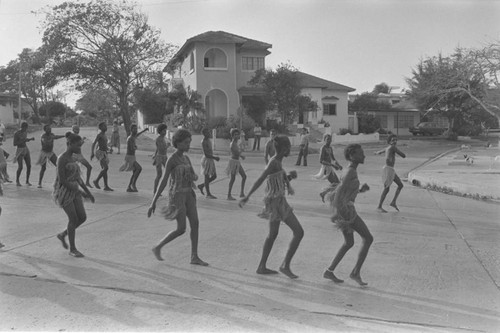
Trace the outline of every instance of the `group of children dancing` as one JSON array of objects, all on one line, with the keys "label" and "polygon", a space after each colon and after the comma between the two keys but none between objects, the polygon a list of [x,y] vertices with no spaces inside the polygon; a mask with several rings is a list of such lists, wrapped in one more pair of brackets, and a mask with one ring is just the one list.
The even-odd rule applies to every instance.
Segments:
[{"label": "group of children dancing", "polygon": [[[154,181],[154,195],[147,213],[148,218],[155,212],[158,200],[167,186],[166,204],[161,213],[164,218],[177,221],[177,228],[169,233],[151,250],[156,258],[162,261],[161,250],[166,244],[185,233],[187,219],[190,225],[191,251],[191,264],[208,266],[198,255],[199,222],[195,190],[197,189],[209,199],[217,199],[210,190],[210,185],[217,177],[215,162],[221,159],[213,153],[209,129],[203,129],[201,169],[203,178],[197,186],[198,177],[189,158],[185,153],[189,152],[192,136],[187,129],[178,129],[171,138],[175,152],[167,158],[167,150],[170,143],[165,140],[167,126],[162,124],[157,127],[156,151],[153,156],[153,164],[156,168],[156,177]],[[291,261],[304,235],[304,230],[286,199],[286,195],[294,195],[291,183],[298,176],[296,171],[286,172],[283,168],[283,159],[290,155],[291,143],[287,136],[277,134],[273,131],[265,152],[266,167],[246,195],[244,189],[247,176],[239,160],[245,159],[238,143],[241,131],[232,128],[230,148],[231,155],[226,170],[230,178],[227,196],[227,200],[236,200],[232,195],[232,189],[237,175],[241,175],[241,183],[239,207],[243,208],[253,193],[265,182],[264,207],[258,216],[269,221],[268,234],[264,242],[261,258],[256,271],[259,274],[275,274],[279,272],[267,267],[267,262],[282,221],[292,230],[293,236],[279,271],[290,278],[297,278],[290,268]],[[326,199],[332,206],[332,222],[341,230],[345,241],[322,276],[339,284],[344,281],[334,274],[334,270],[354,243],[353,231],[357,232],[362,240],[362,246],[350,277],[360,285],[365,285],[360,272],[374,238],[363,220],[357,213],[354,203],[358,194],[370,190],[367,184],[360,185],[356,168],[365,161],[364,151],[359,144],[349,144],[343,152],[348,164],[343,176],[339,178],[335,172],[343,169],[340,163],[334,158],[331,135],[325,135],[320,155],[321,170],[315,178],[329,180],[329,186],[319,194],[324,203]],[[38,163],[42,165],[39,182],[40,188],[47,161],[56,164],[57,172],[53,193],[54,200],[64,211],[68,217],[68,224],[65,230],[56,236],[73,257],[84,257],[76,248],[75,239],[76,229],[87,219],[83,201],[84,197],[94,202],[89,183],[91,167],[80,152],[84,139],[79,134],[78,125],[64,136],[52,134],[50,126],[46,124],[42,138],[42,150]],[[381,195],[378,211],[386,212],[381,206],[393,181],[399,186],[390,205],[399,211],[396,201],[403,186],[400,179],[394,171],[395,155],[406,157],[396,146],[397,138],[392,134],[388,139],[389,146],[375,154],[386,153],[386,164],[383,169],[384,190]],[[109,161],[105,123],[100,123],[98,133],[93,143],[90,158],[97,157],[102,170],[92,184],[100,190],[99,180],[103,179],[105,191],[113,191],[108,184]],[[136,182],[143,168],[135,159],[136,138],[146,130],[138,133],[136,124],[131,126],[131,133],[127,139],[127,151],[124,164],[119,171],[133,171],[126,192],[137,192]],[[26,184],[29,185],[30,157],[26,143],[35,139],[27,137],[27,124],[23,123],[20,130],[14,134],[14,144],[17,148],[15,159],[18,164],[15,183],[21,187],[19,180],[23,160],[26,164]],[[63,137],[67,140],[66,151],[57,158],[53,152],[53,141]],[[0,157],[0,179],[8,180],[4,163]],[[79,163],[87,167],[86,183],[81,179]]]}]

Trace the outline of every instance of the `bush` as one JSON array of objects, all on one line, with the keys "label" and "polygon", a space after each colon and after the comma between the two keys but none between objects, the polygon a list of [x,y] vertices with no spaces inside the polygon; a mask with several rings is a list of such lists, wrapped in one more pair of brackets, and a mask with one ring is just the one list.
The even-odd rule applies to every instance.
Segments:
[{"label": "bush", "polygon": [[339,135],[352,134],[353,134],[351,130],[347,128],[340,128],[338,132]]},{"label": "bush", "polygon": [[457,133],[453,131],[449,130],[448,130],[443,133],[443,136],[445,136],[447,140],[453,141],[457,141],[458,137]]},{"label": "bush", "polygon": [[366,134],[370,134],[375,132],[381,127],[380,124],[380,120],[374,116],[369,114],[365,114],[363,113],[359,115],[358,120],[359,132]]}]

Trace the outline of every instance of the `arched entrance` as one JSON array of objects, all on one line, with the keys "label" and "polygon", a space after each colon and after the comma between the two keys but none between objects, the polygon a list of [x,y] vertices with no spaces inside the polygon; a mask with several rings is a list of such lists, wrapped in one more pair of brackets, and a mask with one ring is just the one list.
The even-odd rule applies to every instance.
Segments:
[{"label": "arched entrance", "polygon": [[217,117],[221,116],[226,117],[228,116],[228,100],[226,94],[222,90],[218,89],[213,89],[208,92],[205,98],[205,107],[208,118]]}]

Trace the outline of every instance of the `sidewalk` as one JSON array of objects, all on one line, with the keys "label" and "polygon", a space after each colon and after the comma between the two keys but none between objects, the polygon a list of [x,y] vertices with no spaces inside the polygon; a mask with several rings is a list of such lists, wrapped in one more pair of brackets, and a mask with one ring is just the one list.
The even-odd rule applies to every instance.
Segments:
[{"label": "sidewalk", "polygon": [[469,145],[462,145],[462,147],[447,152],[424,164],[409,172],[408,177],[408,181],[412,184],[417,186],[435,188],[447,193],[453,193],[468,197],[472,197],[484,199],[500,200],[500,150],[497,146],[488,148],[484,147],[472,147]]}]

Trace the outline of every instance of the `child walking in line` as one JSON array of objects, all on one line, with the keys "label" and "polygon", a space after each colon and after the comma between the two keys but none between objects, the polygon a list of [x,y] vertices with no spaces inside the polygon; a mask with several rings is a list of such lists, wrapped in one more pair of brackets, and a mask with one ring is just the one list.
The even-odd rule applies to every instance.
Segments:
[{"label": "child walking in line", "polygon": [[42,181],[46,170],[47,162],[51,162],[56,167],[57,157],[53,150],[54,144],[54,140],[66,137],[63,135],[56,135],[51,132],[51,126],[48,124],[43,127],[45,132],[41,136],[41,143],[42,147],[41,149],[39,158],[36,165],[41,165],[41,168],[39,176],[38,188],[42,188]]},{"label": "child walking in line", "polygon": [[27,137],[28,123],[23,121],[21,124],[21,129],[15,132],[13,140],[13,145],[17,147],[15,156],[13,161],[18,163],[18,166],[16,174],[16,186],[22,186],[19,179],[23,168],[23,160],[26,165],[26,185],[29,186],[33,185],[29,181],[31,170],[31,161],[30,152],[26,144],[27,142],[36,140],[34,137],[29,138]]},{"label": "child walking in line", "polygon": [[167,125],[165,124],[160,124],[157,128],[158,137],[157,137],[155,142],[156,146],[156,150],[153,156],[153,164],[156,168],[156,177],[154,183],[154,189],[153,193],[156,193],[157,188],[162,176],[163,168],[166,164],[167,160],[167,150],[170,145],[170,141],[166,141],[166,137]]},{"label": "child walking in line", "polygon": [[279,272],[267,268],[267,261],[272,248],[278,234],[281,221],[290,227],[293,233],[293,237],[290,243],[285,257],[279,269],[284,274],[290,278],[294,279],[298,277],[290,270],[290,263],[303,237],[304,233],[303,229],[288,203],[286,199],[286,190],[289,195],[293,195],[294,191],[290,184],[290,180],[297,177],[296,172],[292,172],[287,176],[282,166],[282,160],[289,155],[291,146],[289,139],[285,136],[276,136],[274,139],[276,152],[267,165],[261,176],[257,179],[246,197],[240,200],[239,206],[242,207],[247,203],[250,197],[260,186],[266,180],[266,186],[264,200],[265,207],[259,217],[269,220],[269,233],[264,243],[262,256],[256,272],[259,274],[275,274]]},{"label": "child walking in line", "polygon": [[120,143],[119,126],[118,122],[115,120],[113,123],[112,132],[110,140],[110,153],[114,152],[113,151],[113,147],[116,147],[118,151],[117,154],[120,154]]},{"label": "child walking in line", "polygon": [[221,159],[217,156],[213,155],[212,143],[210,139],[211,134],[209,128],[205,128],[201,131],[204,136],[202,143],[203,155],[201,159],[201,174],[204,175],[204,183],[198,185],[198,188],[203,196],[205,188],[206,192],[206,198],[211,199],[218,199],[211,194],[209,185],[217,178],[215,163],[215,161],[219,161]]},{"label": "child walking in line", "polygon": [[238,145],[238,141],[240,138],[240,131],[235,128],[230,129],[230,133],[232,140],[230,144],[231,157],[229,160],[226,170],[227,175],[230,176],[230,179],[228,191],[227,200],[236,200],[231,194],[237,173],[239,173],[242,179],[241,186],[240,194],[240,198],[245,197],[244,190],[246,179],[246,174],[240,162],[240,158],[244,161],[245,157],[240,149]]},{"label": "child walking in line", "polygon": [[[98,126],[100,131],[96,137],[92,145],[91,150],[91,154],[90,159],[92,160],[94,156],[99,160],[101,168],[102,169],[97,178],[93,182],[94,186],[98,189],[100,189],[99,181],[102,177],[104,184],[104,191],[114,191],[108,185],[108,174],[109,164],[108,151],[106,131],[107,131],[107,126],[105,122],[101,122]],[[95,149],[97,144],[97,151]]]},{"label": "child walking in line", "polygon": [[[88,188],[92,188],[92,187],[90,183],[90,179],[92,168],[92,167],[88,161],[84,158],[82,153],[78,154],[74,155],[75,160],[85,166],[87,171],[86,174],[86,179],[85,183]],[[72,129],[73,134],[79,135],[80,131],[80,127],[78,125],[74,125],[73,124]],[[84,143],[86,139],[84,136],[81,141]]]},{"label": "child walking in line", "polygon": [[[57,160],[57,176],[54,185],[53,197],[56,203],[64,210],[68,217],[68,224],[66,230],[58,234],[57,237],[61,242],[64,249],[68,248],[65,238],[67,235],[69,240],[69,255],[79,258],[85,256],[77,250],[75,242],[76,230],[80,225],[84,223],[87,217],[83,203],[83,198],[87,198],[94,204],[94,198],[81,178],[79,166],[73,156],[75,154],[80,154],[83,141],[80,136],[70,132],[66,133],[67,143],[67,148],[65,152],[61,154]],[[83,193],[80,188],[84,191]]]},{"label": "child walking in line", "polygon": [[127,139],[127,152],[125,158],[125,163],[120,167],[119,171],[132,171],[132,175],[130,179],[126,192],[138,192],[136,185],[137,180],[142,170],[142,166],[138,163],[136,159],[135,152],[137,149],[136,142],[136,138],[144,132],[148,131],[147,127],[142,131],[138,133],[137,125],[133,124],[130,128],[131,133]]},{"label": "child walking in line", "polygon": [[355,231],[362,237],[362,246],[356,263],[349,277],[356,281],[359,285],[364,286],[368,284],[361,280],[360,270],[366,258],[370,247],[373,241],[373,237],[365,223],[357,213],[354,204],[357,194],[368,191],[369,187],[366,183],[361,186],[358,178],[357,171],[358,165],[364,163],[365,157],[363,150],[359,144],[350,144],[345,149],[344,153],[346,160],[350,162],[346,172],[339,185],[338,185],[332,198],[333,215],[332,220],[342,232],[344,237],[344,243],[338,251],[331,264],[324,273],[324,278],[329,279],[337,283],[342,283],[343,281],[335,276],[334,271],[349,249],[353,247],[354,243],[353,231]]},{"label": "child walking in line", "polygon": [[274,141],[273,140],[276,136],[276,131],[275,129],[271,129],[270,132],[270,140],[266,143],[265,150],[265,155],[264,157],[266,165],[269,163],[269,159],[275,155]]},{"label": "child walking in line", "polygon": [[342,170],[342,167],[335,158],[333,154],[333,148],[331,147],[332,137],[329,133],[324,136],[324,144],[321,149],[320,158],[321,169],[320,169],[319,173],[314,176],[315,178],[320,180],[327,179],[330,183],[320,194],[322,201],[325,202],[325,195],[328,193],[333,191],[340,181],[338,176],[336,175],[335,170]]},{"label": "child walking in line", "polygon": [[304,127],[300,136],[299,154],[296,162],[296,166],[300,166],[301,164],[302,158],[303,156],[303,166],[307,166],[308,147],[309,145],[309,136],[307,128]]},{"label": "child walking in line", "polygon": [[385,199],[389,191],[392,181],[396,183],[398,187],[396,191],[393,199],[389,205],[398,211],[400,211],[396,203],[398,197],[403,187],[402,181],[396,173],[394,168],[396,156],[396,154],[404,158],[407,156],[396,147],[397,143],[397,135],[392,134],[386,139],[389,146],[382,150],[375,152],[375,154],[381,154],[385,152],[386,163],[382,171],[382,178],[384,186],[377,209],[377,211],[384,213],[388,213],[382,206]]},{"label": "child walking in line", "polygon": [[196,201],[196,196],[194,192],[195,187],[194,183],[198,178],[194,171],[189,158],[183,154],[189,151],[191,140],[191,134],[188,130],[180,129],[173,136],[172,143],[176,150],[168,160],[165,169],[163,177],[155,194],[148,210],[148,218],[154,213],[156,208],[156,202],[170,180],[167,199],[167,205],[162,213],[166,220],[177,220],[177,228],[171,232],[156,246],[152,250],[157,260],[163,260],[161,256],[161,251],[162,247],[186,232],[186,216],[189,220],[191,230],[190,234],[191,240],[191,264],[206,266],[209,265],[198,257],[198,249],[199,223]]}]

